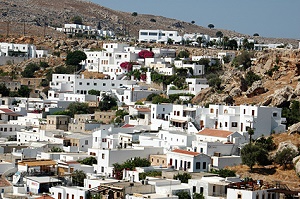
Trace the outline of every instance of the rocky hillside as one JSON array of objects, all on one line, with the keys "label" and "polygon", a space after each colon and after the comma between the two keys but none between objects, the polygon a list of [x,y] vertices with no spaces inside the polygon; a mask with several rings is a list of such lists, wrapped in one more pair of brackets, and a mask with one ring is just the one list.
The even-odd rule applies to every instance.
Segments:
[{"label": "rocky hillside", "polygon": [[[300,50],[290,50],[278,49],[276,50],[266,50],[262,52],[256,52],[254,56],[256,58],[252,62],[252,66],[245,71],[238,68],[231,67],[231,63],[225,65],[224,72],[220,77],[222,81],[221,87],[223,88],[221,92],[215,92],[215,89],[210,88],[203,90],[198,96],[194,98],[194,102],[204,105],[208,103],[224,103],[245,104],[252,104],[276,106],[282,106],[287,102],[293,100],[300,100],[300,85],[298,82],[300,78],[299,74],[300,64]],[[252,71],[262,79],[254,82],[253,82],[252,86],[243,86],[242,82],[247,72]]]},{"label": "rocky hillside", "polygon": [[[162,16],[146,15],[138,13],[138,16],[132,16],[132,13],[123,12],[112,10],[96,4],[87,1],[77,0],[53,0],[49,1],[41,0],[2,0],[0,3],[0,13],[1,17],[0,22],[0,35],[11,35],[13,34],[22,35],[25,28],[25,35],[43,36],[44,34],[59,37],[63,37],[65,35],[57,33],[52,27],[62,27],[64,23],[70,23],[72,18],[78,15],[82,17],[84,24],[96,27],[100,22],[100,26],[104,29],[112,30],[122,35],[129,33],[130,36],[137,36],[139,29],[153,29],[176,30],[181,34],[188,33],[202,33],[214,36],[217,31],[222,31],[224,35],[229,37],[240,36],[251,37],[248,35],[244,35],[233,31],[217,29],[211,29],[195,25],[191,23],[168,18]],[[256,39],[261,43],[278,43],[278,42],[297,46],[298,42],[293,39],[267,38],[257,37]],[[45,29],[45,24],[49,25]]]}]

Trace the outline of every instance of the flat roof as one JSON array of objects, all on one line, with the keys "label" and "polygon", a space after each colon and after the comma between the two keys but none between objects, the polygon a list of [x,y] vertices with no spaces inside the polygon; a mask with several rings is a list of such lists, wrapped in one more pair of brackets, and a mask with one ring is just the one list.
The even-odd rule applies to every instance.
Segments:
[{"label": "flat roof", "polygon": [[44,166],[51,165],[55,165],[57,164],[56,161],[50,160],[36,160],[34,161],[24,161],[18,162],[18,166],[19,165],[27,166],[26,165],[29,167],[36,166]]},{"label": "flat roof", "polygon": [[40,183],[60,182],[62,181],[60,180],[59,179],[48,176],[34,176],[30,177],[24,177],[27,179]]}]

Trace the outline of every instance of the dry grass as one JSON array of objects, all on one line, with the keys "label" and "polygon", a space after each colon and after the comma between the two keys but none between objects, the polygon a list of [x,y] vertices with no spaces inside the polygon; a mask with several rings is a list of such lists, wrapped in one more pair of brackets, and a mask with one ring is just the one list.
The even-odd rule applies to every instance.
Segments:
[{"label": "dry grass", "polygon": [[[249,177],[256,180],[260,179],[273,185],[274,181],[279,181],[284,184],[285,184],[292,190],[296,190],[300,191],[300,179],[296,173],[292,165],[288,166],[289,167],[285,170],[281,167],[279,165],[273,164],[275,165],[264,166],[266,167],[254,165],[253,172],[250,172],[249,167],[245,165],[241,165],[230,167],[228,167],[228,169],[233,170],[235,170],[238,175],[242,178]],[[298,146],[300,143],[300,135],[298,134],[294,134],[290,135],[287,133],[283,133],[279,134],[273,135],[274,141],[277,146],[278,146],[280,142],[291,141],[294,145]]]}]

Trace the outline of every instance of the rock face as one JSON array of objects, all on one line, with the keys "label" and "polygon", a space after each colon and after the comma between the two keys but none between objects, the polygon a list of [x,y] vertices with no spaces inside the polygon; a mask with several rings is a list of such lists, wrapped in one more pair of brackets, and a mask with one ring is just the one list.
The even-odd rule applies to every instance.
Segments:
[{"label": "rock face", "polygon": [[300,122],[295,124],[294,124],[288,128],[289,132],[289,134],[300,133]]},{"label": "rock face", "polygon": [[251,97],[262,94],[268,91],[265,87],[264,89],[264,87],[261,80],[257,80],[259,81],[255,81],[250,88],[246,91],[246,95],[247,97]]},{"label": "rock face", "polygon": [[299,175],[300,171],[300,163],[299,159],[300,161],[300,156],[296,156],[293,160],[293,162],[296,173],[297,174]]},{"label": "rock face", "polygon": [[298,151],[297,145],[296,147],[294,144],[293,145],[291,141],[285,141],[287,142],[282,142],[280,143],[276,152],[279,152],[286,148],[289,148],[296,151],[297,153]]}]

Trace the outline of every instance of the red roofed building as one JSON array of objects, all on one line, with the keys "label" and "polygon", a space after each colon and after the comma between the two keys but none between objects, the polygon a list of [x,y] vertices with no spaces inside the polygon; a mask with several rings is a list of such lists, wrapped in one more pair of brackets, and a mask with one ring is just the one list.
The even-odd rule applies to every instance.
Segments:
[{"label": "red roofed building", "polygon": [[167,157],[168,165],[174,167],[175,170],[181,170],[191,172],[206,172],[208,171],[208,167],[210,163],[211,159],[210,157],[202,153],[201,153],[190,151],[179,149],[175,149],[167,153]]},{"label": "red roofed building", "polygon": [[197,139],[197,141],[217,142],[234,142],[234,138],[238,138],[243,139],[245,138],[239,133],[237,132],[225,131],[227,130],[212,129],[206,128],[198,133],[197,135],[196,133]]},{"label": "red roofed building", "polygon": [[16,120],[18,115],[19,117],[20,115],[11,110],[7,108],[0,108],[0,122],[7,122],[11,120]]}]

